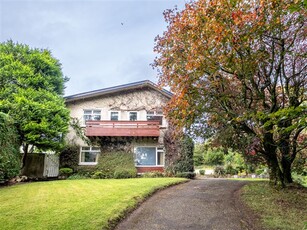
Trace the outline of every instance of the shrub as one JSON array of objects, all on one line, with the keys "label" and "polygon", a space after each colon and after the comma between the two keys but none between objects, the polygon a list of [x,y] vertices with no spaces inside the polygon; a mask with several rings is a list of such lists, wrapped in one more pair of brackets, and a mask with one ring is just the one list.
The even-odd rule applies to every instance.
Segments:
[{"label": "shrub", "polygon": [[132,170],[133,169],[126,170],[128,169],[117,169],[114,173],[114,178],[117,179],[133,178],[135,178],[137,175],[136,169]]},{"label": "shrub", "polygon": [[221,176],[225,175],[226,172],[223,166],[216,166],[214,170],[214,174],[218,176]]},{"label": "shrub", "polygon": [[193,172],[179,172],[175,174],[176,177],[187,178],[187,179],[191,179],[195,178],[196,174]]},{"label": "shrub", "polygon": [[205,175],[205,170],[199,170],[200,175]]},{"label": "shrub", "polygon": [[74,171],[70,168],[60,168],[59,172],[59,176],[65,178],[72,174],[73,174]]},{"label": "shrub", "polygon": [[173,164],[167,166],[166,169],[166,174],[169,175],[175,175],[176,173],[185,172],[194,172],[194,163],[193,158],[194,144],[193,140],[189,137],[188,136],[184,136],[175,144],[177,152],[172,152],[171,153],[172,149],[168,147],[167,150],[167,154],[171,154],[179,156],[180,157],[175,160],[173,158]]},{"label": "shrub", "polygon": [[69,168],[60,168],[59,171],[61,174],[72,174],[73,173],[73,169]]},{"label": "shrub", "polygon": [[19,150],[19,137],[16,129],[13,122],[9,117],[9,116],[5,114],[0,112],[0,182],[5,182],[18,175],[20,170],[21,164],[20,165],[21,156]]},{"label": "shrub", "polygon": [[227,174],[234,175],[238,174],[238,172],[231,164],[227,164],[229,165],[226,165],[225,169],[225,173]]},{"label": "shrub", "polygon": [[105,174],[104,172],[100,171],[95,171],[91,176],[91,178],[96,179],[104,179],[108,178]]},{"label": "shrub", "polygon": [[74,170],[72,171],[76,171],[78,167],[79,159],[79,151],[80,147],[78,145],[71,143],[70,144],[66,144],[68,145],[61,151],[60,156],[60,168],[70,168]]},{"label": "shrub", "polygon": [[209,149],[205,154],[204,158],[205,164],[210,165],[219,165],[223,164],[224,160],[224,152],[220,149]]},{"label": "shrub", "polygon": [[129,171],[132,175],[136,174],[136,167],[135,169],[133,154],[130,152],[111,152],[107,153],[103,153],[99,158],[98,163],[96,167],[96,171],[102,172],[97,174],[100,176],[98,177],[103,178],[114,178],[115,172],[116,171],[120,172],[120,171],[124,170]]},{"label": "shrub", "polygon": [[151,178],[164,177],[164,174],[162,172],[156,171],[151,171],[153,172],[149,172],[142,174],[142,177],[147,178]]}]

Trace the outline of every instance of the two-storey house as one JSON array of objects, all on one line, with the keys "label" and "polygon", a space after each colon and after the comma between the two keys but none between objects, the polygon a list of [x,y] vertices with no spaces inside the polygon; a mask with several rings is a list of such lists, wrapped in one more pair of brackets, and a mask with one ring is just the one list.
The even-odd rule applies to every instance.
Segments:
[{"label": "two-storey house", "polygon": [[88,146],[82,139],[77,137],[73,129],[67,137],[74,140],[80,146],[79,161],[79,165],[96,165],[100,155],[106,152],[118,149],[134,152],[134,160],[138,173],[153,171],[164,171],[165,161],[165,149],[163,145],[163,136],[167,129],[168,124],[163,113],[163,108],[170,99],[172,95],[169,91],[158,88],[157,85],[149,81],[142,81],[133,83],[82,93],[66,97],[66,104],[70,111],[72,117],[79,119],[80,125],[84,130],[85,136],[99,144],[94,146]]}]

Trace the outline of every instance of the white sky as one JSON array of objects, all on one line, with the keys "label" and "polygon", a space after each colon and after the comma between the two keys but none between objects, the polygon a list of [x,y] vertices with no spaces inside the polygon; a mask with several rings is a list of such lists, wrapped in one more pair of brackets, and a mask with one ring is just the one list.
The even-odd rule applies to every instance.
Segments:
[{"label": "white sky", "polygon": [[65,95],[69,95],[93,90],[147,79],[157,83],[157,73],[150,65],[156,55],[153,51],[155,37],[167,29],[162,13],[165,9],[172,9],[176,4],[181,10],[187,0],[78,0],[0,0],[0,43],[11,39],[15,42],[23,43],[36,48],[47,48],[51,50],[54,57],[61,61],[63,74],[71,79],[66,85]]}]

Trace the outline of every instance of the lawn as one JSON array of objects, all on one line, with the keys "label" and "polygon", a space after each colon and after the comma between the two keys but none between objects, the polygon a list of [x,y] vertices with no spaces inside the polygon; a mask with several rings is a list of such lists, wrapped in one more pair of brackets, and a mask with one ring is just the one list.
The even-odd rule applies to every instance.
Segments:
[{"label": "lawn", "polygon": [[303,230],[307,229],[307,188],[287,188],[282,190],[278,190],[270,186],[268,182],[260,181],[256,182],[252,182],[247,185],[243,188],[243,198],[247,205],[258,214],[260,218],[261,224],[266,229],[291,230]]},{"label": "lawn", "polygon": [[0,229],[13,230],[22,229],[89,229],[108,229],[113,222],[123,217],[126,212],[136,206],[136,204],[152,193],[157,189],[181,182],[186,180],[179,178],[142,178],[138,179],[111,180],[70,180],[29,183],[0,188]]}]

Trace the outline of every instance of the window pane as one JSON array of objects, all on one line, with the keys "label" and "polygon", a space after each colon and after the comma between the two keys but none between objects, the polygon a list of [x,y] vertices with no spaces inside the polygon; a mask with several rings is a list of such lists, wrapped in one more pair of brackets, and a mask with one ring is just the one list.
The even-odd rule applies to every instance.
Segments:
[{"label": "window pane", "polygon": [[92,114],[92,110],[84,110],[84,114]]},{"label": "window pane", "polygon": [[135,156],[136,164],[139,165],[156,165],[156,148],[154,147],[137,147],[135,151]]},{"label": "window pane", "polygon": [[136,121],[137,119],[137,112],[130,112],[129,115],[129,120],[132,121]]},{"label": "window pane", "polygon": [[93,110],[93,114],[99,114],[100,115],[101,114],[101,110]]},{"label": "window pane", "polygon": [[81,154],[81,158],[82,162],[96,162],[96,157],[97,153],[89,152],[82,152]]},{"label": "window pane", "polygon": [[111,112],[111,120],[116,120],[117,121],[119,116],[118,113],[119,112]]},{"label": "window pane", "polygon": [[92,147],[92,150],[95,151],[100,151],[100,148],[98,147]]},{"label": "window pane", "polygon": [[99,115],[93,115],[92,118],[92,120],[101,120],[101,116]]},{"label": "window pane", "polygon": [[92,116],[90,115],[84,115],[84,119],[85,121],[90,120],[92,120]]},{"label": "window pane", "polygon": [[159,152],[157,153],[158,159],[157,163],[158,162],[157,164],[160,165],[164,165],[164,153],[163,152]]},{"label": "window pane", "polygon": [[85,150],[90,150],[90,147],[82,147],[82,151]]}]

